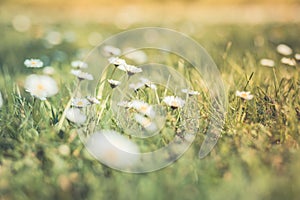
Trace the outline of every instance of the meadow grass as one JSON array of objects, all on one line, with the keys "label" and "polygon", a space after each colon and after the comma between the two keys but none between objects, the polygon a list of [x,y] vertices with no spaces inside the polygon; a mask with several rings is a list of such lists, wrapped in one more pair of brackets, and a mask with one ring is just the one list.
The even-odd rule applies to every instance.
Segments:
[{"label": "meadow grass", "polygon": [[[17,33],[8,22],[1,22],[4,29],[0,33],[2,40],[0,51],[0,64],[1,68],[0,89],[5,103],[0,111],[0,199],[176,199],[297,199],[299,195],[300,179],[299,171],[300,167],[299,136],[300,102],[299,61],[295,67],[280,63],[281,56],[276,51],[276,46],[281,43],[289,44],[295,52],[300,52],[299,24],[282,24],[242,25],[235,24],[204,26],[196,26],[191,36],[204,46],[216,63],[221,73],[226,88],[228,103],[225,126],[217,144],[209,156],[199,160],[198,152],[204,137],[204,131],[199,131],[195,141],[183,157],[168,167],[148,174],[129,174],[113,170],[101,164],[90,155],[79,138],[76,125],[65,120],[57,131],[57,125],[71,96],[77,85],[77,80],[70,73],[72,60],[81,59],[81,53],[91,48],[86,41],[89,32],[97,31],[106,36],[120,31],[116,27],[105,25],[99,29],[95,24],[71,26],[61,24],[48,27],[39,26],[35,29],[25,33]],[[53,66],[57,72],[53,77],[58,81],[59,93],[45,101],[34,98],[24,90],[24,77],[34,72],[23,65],[24,60],[31,57],[40,58],[48,65]],[[63,32],[66,28],[76,30],[77,39],[74,43],[65,42],[53,47],[45,46],[44,37],[39,35],[39,30],[53,29]],[[106,128],[119,128],[112,118],[111,110],[108,103],[96,109],[104,109],[99,126]],[[205,130],[209,116],[207,105],[204,100],[200,107],[200,130]],[[249,90],[255,96],[252,100],[244,101],[234,95],[237,90]],[[261,58],[272,58],[275,62],[275,68],[261,66],[259,62]],[[149,149],[165,145],[156,141],[151,141],[154,145]],[[178,60],[171,59],[171,62],[177,70]],[[199,87],[192,76],[189,76],[195,88]],[[168,135],[163,135],[164,142],[168,142]],[[181,27],[181,23],[174,25]],[[155,99],[155,95],[149,98]],[[204,93],[201,98],[205,99]]]}]

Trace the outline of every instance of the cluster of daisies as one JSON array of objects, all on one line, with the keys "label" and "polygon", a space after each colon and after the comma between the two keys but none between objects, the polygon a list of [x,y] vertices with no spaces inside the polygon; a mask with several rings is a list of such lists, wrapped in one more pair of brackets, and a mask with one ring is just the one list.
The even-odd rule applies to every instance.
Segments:
[{"label": "cluster of daisies", "polygon": [[[283,64],[290,66],[296,66],[297,64],[297,60],[299,63],[300,59],[300,53],[294,53],[293,49],[289,46],[285,44],[279,44],[276,49],[279,54],[282,55],[281,62]],[[272,59],[268,58],[264,58],[260,60],[260,64],[263,66],[270,67],[275,67],[275,61]]]},{"label": "cluster of daisies", "polygon": [[[82,110],[88,106],[93,105],[100,104],[100,102],[97,98],[90,96],[88,96],[84,98],[78,97],[72,97],[70,104],[71,107],[66,106],[65,114],[66,118],[71,122],[78,124],[82,124],[86,121],[87,117]],[[82,80],[93,80],[93,75],[83,71],[81,70],[88,68],[88,64],[82,61],[78,60],[71,62],[71,66],[76,69],[71,69],[71,74],[72,74],[79,80],[78,88]]]},{"label": "cluster of daisies", "polygon": [[[154,122],[155,116],[155,112],[153,106],[141,100],[135,100],[128,101],[122,101],[117,104],[118,106],[123,107],[129,110],[133,111],[133,119],[145,129],[149,132],[153,132],[157,130],[157,126]],[[125,60],[115,56],[111,56],[113,57],[108,58],[109,63],[115,67],[115,68],[126,72],[129,77],[133,76],[135,74],[144,72],[141,68],[131,65],[127,64]],[[159,98],[157,94],[157,85],[148,79],[143,77],[141,77],[138,82],[132,83],[129,84],[129,88],[132,89],[136,92],[143,88],[149,88],[153,90],[157,96],[159,102],[160,102]],[[184,107],[186,101],[178,96],[166,96],[162,98],[162,102],[173,109],[178,109]],[[182,89],[181,92],[188,96],[196,96],[200,94],[200,92],[187,89]],[[120,81],[111,79],[107,79],[108,82],[113,89],[119,86],[121,83]]]}]

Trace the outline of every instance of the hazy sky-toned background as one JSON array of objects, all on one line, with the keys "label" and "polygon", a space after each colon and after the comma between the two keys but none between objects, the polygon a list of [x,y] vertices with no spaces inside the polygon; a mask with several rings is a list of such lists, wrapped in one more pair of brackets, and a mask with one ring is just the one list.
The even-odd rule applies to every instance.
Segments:
[{"label": "hazy sky-toned background", "polygon": [[21,14],[27,15],[31,17],[33,21],[44,20],[42,21],[71,20],[80,22],[93,21],[104,23],[113,23],[116,21],[120,21],[125,24],[140,23],[162,22],[166,21],[171,22],[175,22],[185,20],[192,22],[215,23],[223,22],[227,23],[245,23],[280,22],[300,22],[300,1],[298,0],[214,0],[125,0],[74,0],[70,1],[52,0],[0,0],[0,17],[4,19],[10,18],[14,15]]}]

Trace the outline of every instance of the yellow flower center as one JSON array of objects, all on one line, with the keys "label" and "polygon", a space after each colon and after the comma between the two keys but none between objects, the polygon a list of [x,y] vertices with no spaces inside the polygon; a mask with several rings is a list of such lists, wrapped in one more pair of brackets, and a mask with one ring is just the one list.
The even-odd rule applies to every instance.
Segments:
[{"label": "yellow flower center", "polygon": [[144,127],[146,127],[150,125],[151,123],[152,122],[148,119],[144,119],[146,120],[143,120],[142,125]]},{"label": "yellow flower center", "polygon": [[179,107],[179,105],[177,101],[172,101],[171,104],[173,107]]},{"label": "yellow flower center", "polygon": [[78,107],[79,106],[83,106],[84,105],[82,101],[78,101],[80,102],[77,102]]},{"label": "yellow flower center", "polygon": [[42,84],[38,84],[37,86],[37,90],[39,90],[40,91],[45,89],[44,85]]},{"label": "yellow flower center", "polygon": [[241,96],[241,97],[245,99],[249,96],[245,93],[242,93]]},{"label": "yellow flower center", "polygon": [[141,106],[139,110],[141,111],[139,112],[146,112],[148,107],[149,106],[144,105],[142,106]]}]

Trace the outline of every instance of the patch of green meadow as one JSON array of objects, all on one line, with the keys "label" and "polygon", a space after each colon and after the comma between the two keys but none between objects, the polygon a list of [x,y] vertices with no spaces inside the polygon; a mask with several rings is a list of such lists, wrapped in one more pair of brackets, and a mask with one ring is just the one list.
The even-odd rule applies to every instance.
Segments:
[{"label": "patch of green meadow", "polygon": [[[299,172],[300,166],[299,137],[300,103],[299,61],[294,67],[280,63],[282,56],[276,52],[277,45],[281,43],[289,44],[294,51],[300,53],[299,28],[296,24],[230,25],[195,26],[195,30],[190,35],[206,49],[215,61],[221,73],[227,91],[228,105],[224,130],[212,152],[203,159],[198,159],[198,152],[204,137],[204,131],[199,131],[194,142],[187,152],[175,163],[161,170],[146,174],[129,174],[113,170],[101,164],[90,155],[79,138],[76,125],[64,119],[59,131],[57,125],[74,90],[78,80],[70,73],[72,60],[83,59],[85,54],[93,47],[87,42],[88,33],[96,31],[101,33],[103,38],[119,31],[116,27],[105,25],[99,27],[94,24],[76,25],[65,25],[38,26],[25,33],[16,32],[8,22],[1,22],[4,29],[0,33],[3,42],[0,48],[0,65],[1,69],[0,88],[4,101],[0,111],[0,195],[1,199],[118,199],[222,199],[295,199],[299,196],[300,178]],[[45,64],[53,66],[57,72],[52,76],[58,82],[59,92],[45,101],[33,97],[23,89],[26,76],[36,71],[24,67],[24,60],[31,57],[40,58]],[[58,45],[49,46],[45,38],[47,31],[53,29],[60,32],[72,30],[77,37],[73,42],[64,41]],[[104,114],[100,121],[100,127],[117,128],[116,124],[112,121],[109,104],[104,104]],[[200,110],[200,120],[204,130],[208,116],[205,100]],[[236,96],[237,91],[248,90],[254,95],[253,99],[246,101]],[[260,65],[261,58],[269,58],[275,61],[275,68]],[[173,59],[174,68],[177,69],[178,60]],[[190,78],[192,83],[194,78],[191,74]],[[195,81],[195,88],[199,87]]]}]

